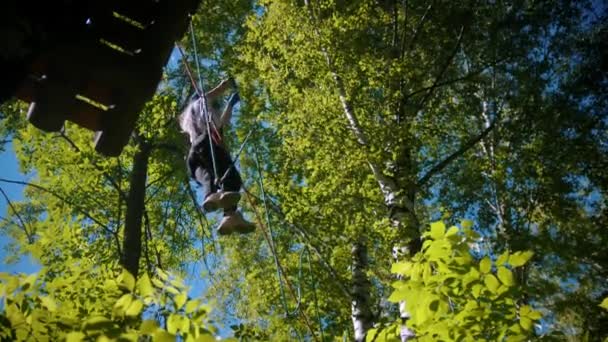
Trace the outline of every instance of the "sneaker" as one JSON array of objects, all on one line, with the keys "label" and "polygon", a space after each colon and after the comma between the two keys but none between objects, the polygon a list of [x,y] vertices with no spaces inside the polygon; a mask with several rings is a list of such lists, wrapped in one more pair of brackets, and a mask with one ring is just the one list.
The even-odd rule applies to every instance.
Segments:
[{"label": "sneaker", "polygon": [[217,233],[220,235],[229,235],[233,233],[234,233],[234,225],[231,219],[231,216],[224,216],[217,229]]},{"label": "sneaker", "polygon": [[255,229],[255,225],[252,223],[245,220],[240,212],[236,211],[228,215],[224,216],[218,228],[218,233],[221,235],[227,235],[236,232],[242,234],[247,234],[253,232]]},{"label": "sneaker", "polygon": [[228,209],[235,208],[241,197],[241,194],[238,192],[229,191],[225,192],[221,192],[221,196],[219,202],[219,206],[224,209],[226,210]]},{"label": "sneaker", "polygon": [[222,208],[221,201],[222,194],[218,192],[216,192],[207,196],[204,201],[202,206],[204,211],[207,212],[212,212],[218,210]]}]

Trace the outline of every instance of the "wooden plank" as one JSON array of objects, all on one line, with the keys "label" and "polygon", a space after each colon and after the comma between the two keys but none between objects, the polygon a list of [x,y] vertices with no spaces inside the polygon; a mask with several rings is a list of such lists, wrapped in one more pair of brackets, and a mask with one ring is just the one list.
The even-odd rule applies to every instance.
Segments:
[{"label": "wooden plank", "polygon": [[28,121],[36,127],[47,132],[59,131],[63,126],[65,120],[76,103],[75,97],[69,88],[63,87],[59,84],[53,82],[53,80],[46,79],[37,83],[34,92],[35,100],[31,102],[27,117]]},{"label": "wooden plank", "polygon": [[83,101],[76,101],[72,111],[71,110],[67,118],[68,120],[77,124],[80,126],[90,130],[95,131],[103,129],[102,124],[102,119],[105,111],[95,107]]},{"label": "wooden plank", "polygon": [[140,24],[145,27],[155,22],[160,15],[162,15],[160,8],[159,3],[171,0],[161,0],[157,1],[153,0],[136,0],[126,1],[116,0],[107,5],[113,12],[117,13]]},{"label": "wooden plank", "polygon": [[105,13],[91,18],[90,31],[91,39],[102,39],[111,43],[113,43],[134,54],[139,53],[144,46],[147,39],[146,33],[146,29],[139,28],[110,14]]}]

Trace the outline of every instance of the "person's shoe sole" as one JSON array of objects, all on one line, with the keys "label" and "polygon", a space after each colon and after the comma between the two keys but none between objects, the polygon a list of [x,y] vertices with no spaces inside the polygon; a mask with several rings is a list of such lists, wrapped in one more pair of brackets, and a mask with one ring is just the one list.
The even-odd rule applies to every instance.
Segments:
[{"label": "person's shoe sole", "polygon": [[245,222],[247,223],[240,226],[234,227],[233,229],[240,234],[249,234],[255,231],[256,226],[252,223],[249,222]]},{"label": "person's shoe sole", "polygon": [[218,234],[223,236],[232,234],[233,232],[233,230],[224,226],[220,225],[217,230],[217,232]]},{"label": "person's shoe sole", "polygon": [[223,208],[224,209],[229,209],[235,207],[239,201],[241,197],[240,193],[238,192],[226,192],[221,195],[219,202],[219,207]]},{"label": "person's shoe sole", "polygon": [[205,212],[211,212],[216,211],[222,208],[221,201],[221,195],[217,195],[218,198],[214,200],[213,198],[211,197],[216,195],[214,194],[208,197],[204,202],[202,207]]}]

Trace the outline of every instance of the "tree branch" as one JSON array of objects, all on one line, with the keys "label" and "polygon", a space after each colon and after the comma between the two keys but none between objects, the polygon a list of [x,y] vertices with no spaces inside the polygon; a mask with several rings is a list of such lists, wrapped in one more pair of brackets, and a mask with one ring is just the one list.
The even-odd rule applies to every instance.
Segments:
[{"label": "tree branch", "polygon": [[[352,104],[348,100],[343,81],[336,71],[333,61],[324,45],[320,45],[320,48],[330,72],[336,84],[336,89],[337,87],[340,102],[343,108],[344,113],[349,123],[350,128],[357,140],[362,145],[367,146],[368,142],[366,137],[352,108]],[[313,22],[317,22],[310,4],[309,0],[305,0],[305,4],[309,10],[309,13]],[[321,37],[319,30],[317,25],[313,25],[316,36]]]},{"label": "tree branch", "polygon": [[498,120],[494,120],[488,127],[477,136],[473,138],[467,142],[463,145],[456,151],[430,169],[423,177],[418,180],[417,185],[420,187],[424,185],[427,181],[437,173],[443,170],[447,166],[455,159],[461,156],[471,148],[478,142],[487,136],[489,132],[493,129],[497,121]]},{"label": "tree branch", "polygon": [[[426,20],[427,16],[430,12],[433,6],[433,3],[430,3],[425,12],[420,20],[416,26],[412,38],[406,50],[403,46],[401,50],[401,58],[405,57],[406,51],[411,51],[416,40],[418,36],[420,29]],[[402,43],[405,44],[405,38]]]},{"label": "tree branch", "polygon": [[452,53],[446,61],[442,68],[435,79],[432,86],[431,86],[426,94],[419,104],[418,108],[422,108],[428,100],[432,94],[434,90],[438,87],[439,81],[443,76],[446,71],[451,64],[457,53],[463,38],[465,26],[463,25],[460,30],[457,40],[457,42],[452,52]]},{"label": "tree branch", "polygon": [[[339,276],[336,271],[326,260],[319,249],[313,244],[309,235],[304,228],[292,223],[286,221],[285,216],[280,207],[271,202],[269,208],[279,215],[283,222],[302,236],[306,241],[306,245],[314,251],[318,258],[322,267],[326,269],[330,274],[332,279],[346,298],[351,298],[351,292],[343,285],[347,282]],[[248,197],[254,200],[258,203],[263,203],[261,199],[247,189],[243,187]]]},{"label": "tree branch", "polygon": [[45,192],[68,204],[73,207],[79,212],[105,230],[113,235],[117,236],[117,233],[95,218],[86,211],[74,203],[68,200],[55,192],[44,187],[36,184],[27,182],[11,180],[2,178],[0,178],[0,182],[11,184],[17,184],[26,186],[30,186],[37,189]]},{"label": "tree branch", "polygon": [[487,65],[487,66],[463,76],[441,82],[434,83],[433,85],[416,90],[406,95],[406,99],[424,92],[436,90],[434,89],[445,86],[450,85],[463,81],[467,80],[482,73],[486,70],[492,66]]},{"label": "tree branch", "polygon": [[[97,170],[101,172],[104,177],[114,188],[126,203],[127,197],[123,190],[120,187],[116,181],[96,164],[95,163],[91,163],[95,168]],[[74,150],[75,151],[79,153],[81,152],[81,149],[66,135],[64,131],[60,131],[60,137],[61,137],[67,142],[69,143]]]},{"label": "tree branch", "polygon": [[24,220],[23,219],[4,190],[0,186],[0,191],[5,199],[7,203],[17,218],[20,223],[20,225],[26,236],[30,244],[33,243],[33,237],[29,231],[28,230]]}]

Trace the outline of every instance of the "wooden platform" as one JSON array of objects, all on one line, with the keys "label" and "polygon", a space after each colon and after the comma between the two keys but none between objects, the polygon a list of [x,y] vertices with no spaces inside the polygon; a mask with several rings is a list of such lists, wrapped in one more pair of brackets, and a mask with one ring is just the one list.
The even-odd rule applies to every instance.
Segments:
[{"label": "wooden platform", "polygon": [[[20,16],[18,24],[25,22],[39,29],[37,34],[46,35],[37,46],[15,65],[23,69],[22,74],[18,74],[14,95],[24,101],[31,102],[27,120],[44,131],[59,131],[67,120],[96,132],[94,144],[97,151],[108,156],[118,156],[128,141],[142,107],[154,94],[176,40],[181,38],[186,31],[189,15],[195,11],[200,0],[139,0],[83,1],[59,1],[61,8],[51,7],[52,14],[65,17],[37,23],[46,13],[36,12]],[[15,3],[15,11],[20,14],[19,4]]]}]

